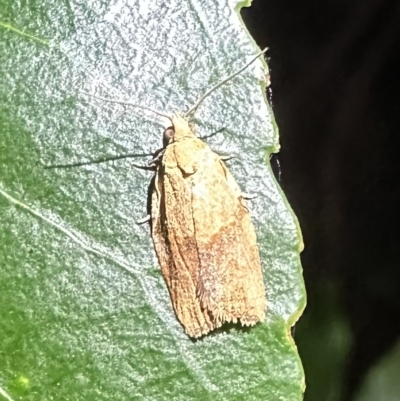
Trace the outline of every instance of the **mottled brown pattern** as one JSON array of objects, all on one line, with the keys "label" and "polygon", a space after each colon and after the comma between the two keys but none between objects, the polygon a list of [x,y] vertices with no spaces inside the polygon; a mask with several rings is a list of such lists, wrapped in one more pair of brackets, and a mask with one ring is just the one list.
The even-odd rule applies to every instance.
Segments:
[{"label": "mottled brown pattern", "polygon": [[172,119],[175,132],[168,145],[157,169],[151,203],[152,236],[163,275],[168,287],[175,312],[177,317],[190,337],[201,337],[226,322],[239,322],[243,325],[252,325],[265,319],[266,299],[255,232],[246,203],[237,184],[221,159],[203,142],[193,134],[187,121],[176,114]]}]

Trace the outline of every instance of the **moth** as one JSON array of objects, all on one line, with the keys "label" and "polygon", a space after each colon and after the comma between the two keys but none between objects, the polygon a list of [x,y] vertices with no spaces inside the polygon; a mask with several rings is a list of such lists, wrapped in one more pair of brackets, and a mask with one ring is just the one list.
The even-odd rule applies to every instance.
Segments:
[{"label": "moth", "polygon": [[[167,286],[176,316],[189,337],[198,338],[230,321],[249,327],[265,319],[266,299],[256,234],[246,202],[238,185],[221,157],[195,134],[188,118],[198,107],[206,97],[219,87],[239,74],[268,49],[266,49],[248,64],[204,94],[196,104],[185,115],[175,114],[169,116],[156,112],[171,120],[171,126],[164,131],[163,139],[164,146],[153,155],[153,160],[146,168],[155,172],[149,188],[148,212],[152,238],[162,274]],[[109,99],[92,96],[98,99],[115,102]],[[121,103],[143,108],[137,105],[116,101]]]},{"label": "moth", "polygon": [[226,322],[240,323],[245,326],[254,324],[265,319],[266,300],[256,235],[245,200],[238,185],[219,155],[213,152],[208,145],[195,136],[187,120],[178,114],[172,116],[172,126],[167,131],[170,138],[156,169],[154,183],[151,193],[151,217],[152,237],[162,273],[167,285],[175,312],[185,331],[191,337],[201,337]]}]

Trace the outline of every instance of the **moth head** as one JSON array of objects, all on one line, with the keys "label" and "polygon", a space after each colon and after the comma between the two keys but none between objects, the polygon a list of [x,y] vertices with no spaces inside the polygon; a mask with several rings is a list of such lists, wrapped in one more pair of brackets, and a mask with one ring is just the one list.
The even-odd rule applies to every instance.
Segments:
[{"label": "moth head", "polygon": [[173,142],[173,140],[175,133],[174,126],[169,126],[171,127],[166,128],[163,134],[163,147],[165,148],[169,143]]},{"label": "moth head", "polygon": [[184,117],[178,114],[174,114],[171,119],[173,125],[169,127],[164,131],[163,138],[163,143],[164,147],[171,143],[179,140],[185,137],[190,137],[194,135],[191,128],[189,121]]}]

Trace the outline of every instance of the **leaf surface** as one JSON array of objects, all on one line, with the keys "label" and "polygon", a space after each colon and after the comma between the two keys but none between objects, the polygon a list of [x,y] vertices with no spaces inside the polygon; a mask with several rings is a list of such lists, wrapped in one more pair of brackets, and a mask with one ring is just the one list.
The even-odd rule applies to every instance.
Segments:
[{"label": "leaf surface", "polygon": [[148,154],[160,147],[164,121],[143,110],[102,102],[79,93],[85,91],[105,97],[130,101],[167,113],[188,110],[204,92],[241,67],[259,51],[237,15],[238,3],[229,0],[141,1],[118,0],[89,2],[55,0],[36,2],[3,2],[0,7],[0,54],[2,79],[0,85],[0,281],[1,285],[0,358],[0,398],[16,400],[249,400],[292,401],[302,399],[304,373],[289,331],[306,304],[299,257],[302,243],[297,221],[274,178],[268,162],[270,153],[279,150],[277,131],[264,95],[265,62],[257,61],[233,81],[220,88],[201,105],[194,120],[199,136],[210,136],[208,142],[214,150],[235,156],[228,166],[244,192],[259,195],[249,203],[257,232],[269,305],[266,322],[244,331],[234,325],[193,343],[176,320],[155,256],[148,227],[134,224],[146,214],[147,186],[152,175],[131,166],[147,160],[129,159],[76,168],[45,170],[42,165],[71,163],[129,153]]}]

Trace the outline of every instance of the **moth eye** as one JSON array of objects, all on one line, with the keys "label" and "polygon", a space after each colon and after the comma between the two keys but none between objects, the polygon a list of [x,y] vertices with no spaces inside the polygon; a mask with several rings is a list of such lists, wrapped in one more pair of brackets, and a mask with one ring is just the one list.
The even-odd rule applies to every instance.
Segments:
[{"label": "moth eye", "polygon": [[174,130],[174,127],[169,127],[164,131],[163,136],[163,144],[165,148],[169,143],[170,141],[174,136],[175,132]]}]

